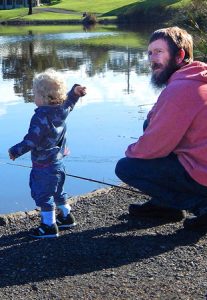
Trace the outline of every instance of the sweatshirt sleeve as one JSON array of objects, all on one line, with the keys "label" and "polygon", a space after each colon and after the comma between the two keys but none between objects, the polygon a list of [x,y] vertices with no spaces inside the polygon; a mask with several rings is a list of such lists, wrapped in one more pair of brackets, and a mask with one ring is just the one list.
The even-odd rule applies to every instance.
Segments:
[{"label": "sweatshirt sleeve", "polygon": [[79,86],[79,84],[74,84],[76,85],[73,85],[72,89],[68,92],[67,97],[64,103],[64,108],[69,109],[69,111],[72,111],[75,105],[79,99],[79,96],[75,95],[74,90],[76,86]]},{"label": "sweatshirt sleeve", "polygon": [[38,115],[36,114],[34,114],[31,120],[28,132],[25,136],[21,142],[15,145],[9,149],[9,152],[16,158],[30,151],[39,145],[43,135],[43,131],[45,131],[46,126],[45,126],[47,123],[47,119],[45,118],[38,117]]},{"label": "sweatshirt sleeve", "polygon": [[[188,109],[184,110],[183,103],[181,106],[177,105],[179,101],[182,102],[182,95],[171,93],[168,89],[168,93],[166,92],[158,98],[158,102],[154,108],[150,116],[150,121],[148,126],[143,134],[136,143],[129,145],[125,153],[127,157],[133,158],[137,158],[150,159],[164,157],[168,155],[173,152],[177,145],[179,144],[190,125],[192,121],[192,115],[188,113]],[[174,101],[174,97],[177,97],[176,101]]]}]

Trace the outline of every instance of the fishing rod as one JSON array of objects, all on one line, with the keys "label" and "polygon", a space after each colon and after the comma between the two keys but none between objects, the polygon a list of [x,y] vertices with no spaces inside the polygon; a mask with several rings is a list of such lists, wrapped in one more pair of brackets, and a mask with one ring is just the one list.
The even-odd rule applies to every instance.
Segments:
[{"label": "fishing rod", "polygon": [[[134,193],[141,194],[145,194],[140,191],[133,190],[129,188],[113,184],[107,182],[94,179],[85,177],[72,174],[66,173],[66,176],[74,178],[83,180],[88,181],[105,185],[120,189],[128,191]],[[16,164],[7,162],[0,162],[1,165],[8,165],[20,167],[29,168],[31,169],[33,167],[29,166],[20,164]]]}]

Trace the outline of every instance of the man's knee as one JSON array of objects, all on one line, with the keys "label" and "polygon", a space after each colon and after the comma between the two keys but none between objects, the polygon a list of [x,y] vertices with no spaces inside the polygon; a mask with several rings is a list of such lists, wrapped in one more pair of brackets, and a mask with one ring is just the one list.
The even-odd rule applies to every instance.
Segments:
[{"label": "man's knee", "polygon": [[115,173],[117,177],[123,181],[125,181],[128,176],[130,168],[130,159],[126,157],[125,157],[121,159],[117,162],[117,164],[115,168]]}]

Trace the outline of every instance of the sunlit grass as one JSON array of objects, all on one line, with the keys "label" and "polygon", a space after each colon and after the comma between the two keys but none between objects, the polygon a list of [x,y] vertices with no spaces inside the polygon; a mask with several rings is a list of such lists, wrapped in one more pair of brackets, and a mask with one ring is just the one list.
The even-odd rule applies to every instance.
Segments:
[{"label": "sunlit grass", "polygon": [[28,8],[22,8],[7,10],[0,10],[0,20],[18,19],[33,20],[80,20],[83,12],[95,13],[99,19],[103,15],[111,17],[116,17],[122,12],[126,11],[129,9],[137,9],[141,7],[143,10],[160,5],[168,6],[176,8],[185,6],[189,4],[192,0],[127,0],[129,1],[123,0],[95,0],[97,1],[91,0],[62,0],[61,2],[55,5],[47,6],[47,8],[51,8],[68,10],[68,14],[63,13],[47,12],[42,10],[45,6],[37,7],[33,8],[33,14],[28,16]]},{"label": "sunlit grass", "polygon": [[59,8],[77,11],[82,12],[87,12],[103,14],[115,9],[134,3],[142,2],[144,0],[127,0],[129,1],[123,0],[106,0],[108,1],[100,0],[69,0],[62,0],[61,3],[57,4],[52,7],[57,8]]},{"label": "sunlit grass", "polygon": [[93,1],[95,0],[78,0],[80,1],[74,0],[62,0],[61,3],[57,4],[52,7],[57,8],[59,8],[82,12],[86,11],[87,12],[103,14],[108,14],[112,11],[116,16],[116,12],[122,11],[133,5],[134,3],[133,7],[141,7],[144,9],[146,9],[150,7],[160,6],[160,5],[168,7],[176,8],[181,7],[188,5],[191,1],[192,0],[128,0],[130,1],[122,0],[106,0],[108,1],[99,0]]},{"label": "sunlit grass", "polygon": [[27,15],[22,18],[25,20],[58,20],[81,20],[80,15],[76,14],[63,14],[59,13],[45,12],[39,12],[41,13],[36,13],[31,15]]},{"label": "sunlit grass", "polygon": [[28,8],[17,8],[19,9],[4,10],[0,10],[0,19],[3,20],[1,19],[5,20],[10,19],[21,18],[26,15],[28,15]]}]

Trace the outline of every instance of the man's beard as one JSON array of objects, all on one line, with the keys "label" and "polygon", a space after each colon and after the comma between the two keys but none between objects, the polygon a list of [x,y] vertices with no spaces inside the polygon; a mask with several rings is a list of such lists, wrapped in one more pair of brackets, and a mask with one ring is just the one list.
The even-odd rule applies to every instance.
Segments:
[{"label": "man's beard", "polygon": [[[175,61],[175,59],[170,59],[168,63],[165,67],[159,74],[153,73],[151,77],[151,81],[152,85],[156,88],[161,88],[165,87],[169,79],[173,73],[179,69]],[[152,66],[153,70],[155,68],[163,67],[161,66],[163,65],[154,63]]]}]

